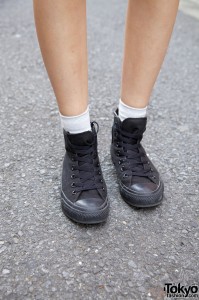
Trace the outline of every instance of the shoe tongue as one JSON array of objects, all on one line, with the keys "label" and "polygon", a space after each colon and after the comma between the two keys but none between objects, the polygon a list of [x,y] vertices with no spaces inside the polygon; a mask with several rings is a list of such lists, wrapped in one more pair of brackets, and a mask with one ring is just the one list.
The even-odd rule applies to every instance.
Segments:
[{"label": "shoe tongue", "polygon": [[92,144],[94,140],[94,136],[93,132],[89,131],[86,131],[81,133],[75,134],[69,134],[68,137],[70,141],[72,144],[81,146],[90,145]]},{"label": "shoe tongue", "polygon": [[130,133],[136,133],[134,132],[139,131],[143,133],[145,131],[146,127],[147,118],[146,117],[144,118],[128,118],[124,120],[121,124],[122,129]]}]

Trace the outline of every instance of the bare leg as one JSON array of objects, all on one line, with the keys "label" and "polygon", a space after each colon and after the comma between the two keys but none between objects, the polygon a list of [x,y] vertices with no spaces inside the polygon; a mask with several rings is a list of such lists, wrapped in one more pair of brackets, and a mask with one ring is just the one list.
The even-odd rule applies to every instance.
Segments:
[{"label": "bare leg", "polygon": [[178,8],[179,0],[129,0],[128,5],[126,24],[125,44],[121,92],[121,98],[124,103],[135,108],[142,108],[147,106],[155,82],[159,72],[166,52],[173,28]]},{"label": "bare leg", "polygon": [[86,24],[86,0],[34,0],[34,11],[36,28],[40,46],[46,68],[54,90],[60,111],[64,115],[71,116],[81,114],[86,110],[88,103],[88,81],[87,58]]}]

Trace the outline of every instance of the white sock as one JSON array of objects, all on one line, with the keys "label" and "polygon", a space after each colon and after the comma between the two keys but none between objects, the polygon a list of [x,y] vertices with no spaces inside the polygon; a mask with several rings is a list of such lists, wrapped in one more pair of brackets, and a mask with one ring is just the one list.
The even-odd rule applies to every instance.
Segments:
[{"label": "white sock", "polygon": [[118,106],[119,112],[119,117],[121,121],[125,120],[127,118],[141,118],[146,117],[147,111],[147,106],[144,108],[136,108],[129,106],[122,102],[121,98],[119,101],[119,108]]},{"label": "white sock", "polygon": [[90,119],[89,110],[89,105],[86,110],[86,111],[79,115],[73,116],[66,116],[62,115],[59,111],[61,121],[61,125],[64,129],[64,130],[69,132],[72,134],[83,133],[81,132],[87,131],[91,131]]}]

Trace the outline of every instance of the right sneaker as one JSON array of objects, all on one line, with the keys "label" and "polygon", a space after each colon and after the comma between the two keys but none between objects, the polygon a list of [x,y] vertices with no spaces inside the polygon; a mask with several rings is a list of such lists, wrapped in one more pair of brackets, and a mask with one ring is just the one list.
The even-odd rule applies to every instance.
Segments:
[{"label": "right sneaker", "polygon": [[97,149],[97,133],[94,124],[98,124],[92,121],[91,126],[92,130],[77,134],[71,134],[63,129],[66,151],[63,163],[61,195],[61,204],[64,214],[75,222],[86,224],[91,224],[100,223],[106,221],[109,211],[109,203],[107,195],[107,190],[100,165]]},{"label": "right sneaker", "polygon": [[114,121],[112,129],[112,134],[111,155],[116,171],[121,195],[128,204],[137,207],[150,207],[155,206],[161,203],[163,198],[164,185],[157,170],[147,155],[141,143],[144,131],[146,130],[147,118],[127,118],[122,123],[118,115],[118,110],[115,111],[114,117]]}]

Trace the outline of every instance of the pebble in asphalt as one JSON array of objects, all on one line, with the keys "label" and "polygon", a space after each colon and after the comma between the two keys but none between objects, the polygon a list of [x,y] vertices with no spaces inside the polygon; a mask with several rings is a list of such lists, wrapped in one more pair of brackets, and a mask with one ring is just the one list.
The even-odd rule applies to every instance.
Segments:
[{"label": "pebble in asphalt", "polygon": [[70,299],[164,299],[164,283],[180,283],[184,285],[199,284],[199,259],[198,255],[199,243],[198,167],[199,163],[198,154],[199,129],[198,122],[199,105],[198,101],[199,91],[199,53],[198,49],[199,21],[189,16],[179,13],[170,48],[153,93],[148,115],[148,127],[144,137],[144,143],[150,156],[159,169],[165,183],[165,197],[162,205],[154,209],[133,209],[123,202],[118,192],[118,187],[109,152],[112,118],[119,96],[123,36],[126,1],[88,1],[89,82],[91,115],[100,124],[99,141],[99,152],[111,203],[111,214],[106,224],[95,226],[83,226],[70,222],[63,214],[60,207],[60,186],[61,166],[64,153],[63,138],[55,99],[43,65],[35,33],[31,1],[0,0],[0,129],[1,133],[0,144],[0,207],[1,211],[0,228],[0,251],[1,255],[0,272],[0,299],[26,299],[51,299],[55,300]]}]

